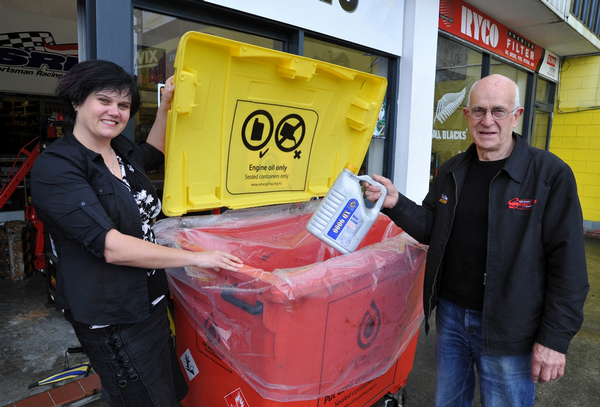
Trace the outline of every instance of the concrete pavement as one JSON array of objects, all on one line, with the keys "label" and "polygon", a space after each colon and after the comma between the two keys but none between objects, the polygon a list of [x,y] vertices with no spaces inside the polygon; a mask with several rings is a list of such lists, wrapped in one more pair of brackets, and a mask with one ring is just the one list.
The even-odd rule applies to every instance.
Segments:
[{"label": "concrete pavement", "polygon": [[[32,397],[38,396],[51,386],[38,387],[28,391],[27,385],[59,371],[64,364],[65,349],[78,344],[71,327],[58,312],[45,307],[46,295],[43,276],[35,275],[20,283],[0,279],[0,342],[0,406],[9,405],[19,401],[33,401]],[[536,407],[595,407],[600,405],[600,238],[586,237],[586,252],[590,284],[591,288],[584,307],[585,320],[581,330],[572,342],[569,350],[565,376],[559,381],[537,386]],[[421,328],[414,364],[406,388],[408,397],[405,407],[434,407],[435,371],[435,322],[432,318],[432,330],[427,336]],[[77,405],[86,405],[90,407],[108,407],[107,403],[96,396],[81,400]],[[71,364],[78,361],[79,355],[70,357]],[[474,407],[481,407],[477,393]]]},{"label": "concrete pavement", "polygon": [[[536,386],[536,407],[593,407],[600,406],[600,239],[586,236],[586,255],[590,285],[590,290],[584,308],[585,321],[582,328],[571,343],[567,356],[565,375],[560,381]],[[428,336],[424,334],[424,326],[420,333],[413,368],[410,374],[406,388],[408,399],[405,405],[409,407],[425,407],[434,406],[435,376],[435,321],[433,317],[430,323],[432,327]],[[473,407],[481,407],[477,394]]]}]

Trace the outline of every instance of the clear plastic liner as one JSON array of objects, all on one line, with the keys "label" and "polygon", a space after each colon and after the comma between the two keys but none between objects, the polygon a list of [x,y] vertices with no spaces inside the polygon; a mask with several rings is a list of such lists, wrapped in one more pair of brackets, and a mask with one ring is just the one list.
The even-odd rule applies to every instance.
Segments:
[{"label": "clear plastic liner", "polygon": [[342,255],[306,231],[306,224],[319,203],[313,202],[231,211],[218,215],[171,218],[158,221],[154,228],[160,244],[185,250],[198,251],[218,249],[232,253],[243,260],[244,267],[237,272],[190,267],[167,270],[171,292],[188,321],[216,355],[242,377],[264,398],[282,402],[314,399],[352,388],[380,376],[391,368],[416,334],[422,321],[422,286],[426,249],[397,227],[387,216],[381,214],[355,253]]}]

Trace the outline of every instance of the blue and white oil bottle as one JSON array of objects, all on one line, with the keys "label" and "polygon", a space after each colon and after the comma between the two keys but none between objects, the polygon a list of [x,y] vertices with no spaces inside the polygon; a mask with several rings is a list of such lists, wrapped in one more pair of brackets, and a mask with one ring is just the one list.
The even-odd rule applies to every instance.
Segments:
[{"label": "blue and white oil bottle", "polygon": [[[377,218],[384,200],[387,194],[386,188],[368,176],[358,176],[354,174],[356,167],[348,163],[325,196],[309,221],[306,228],[309,232],[343,254],[353,253],[358,247]],[[377,185],[381,187],[382,195],[371,209],[367,208],[362,192],[361,181],[366,181],[372,185]]]}]

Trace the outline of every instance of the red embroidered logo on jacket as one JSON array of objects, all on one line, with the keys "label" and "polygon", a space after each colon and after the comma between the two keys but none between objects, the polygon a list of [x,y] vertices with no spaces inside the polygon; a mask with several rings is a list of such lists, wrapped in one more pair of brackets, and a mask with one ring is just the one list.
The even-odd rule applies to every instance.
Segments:
[{"label": "red embroidered logo on jacket", "polygon": [[530,210],[537,201],[538,200],[532,199],[528,199],[514,198],[508,201],[508,207],[509,209]]}]

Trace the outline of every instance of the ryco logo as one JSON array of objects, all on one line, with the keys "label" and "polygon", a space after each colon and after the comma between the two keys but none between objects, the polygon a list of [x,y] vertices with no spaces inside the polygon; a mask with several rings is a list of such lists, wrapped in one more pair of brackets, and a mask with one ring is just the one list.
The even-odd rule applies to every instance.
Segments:
[{"label": "ryco logo", "polygon": [[461,33],[462,33],[478,41],[482,41],[486,45],[490,45],[495,48],[497,47],[499,40],[499,31],[497,26],[489,20],[464,6],[462,8]]}]

